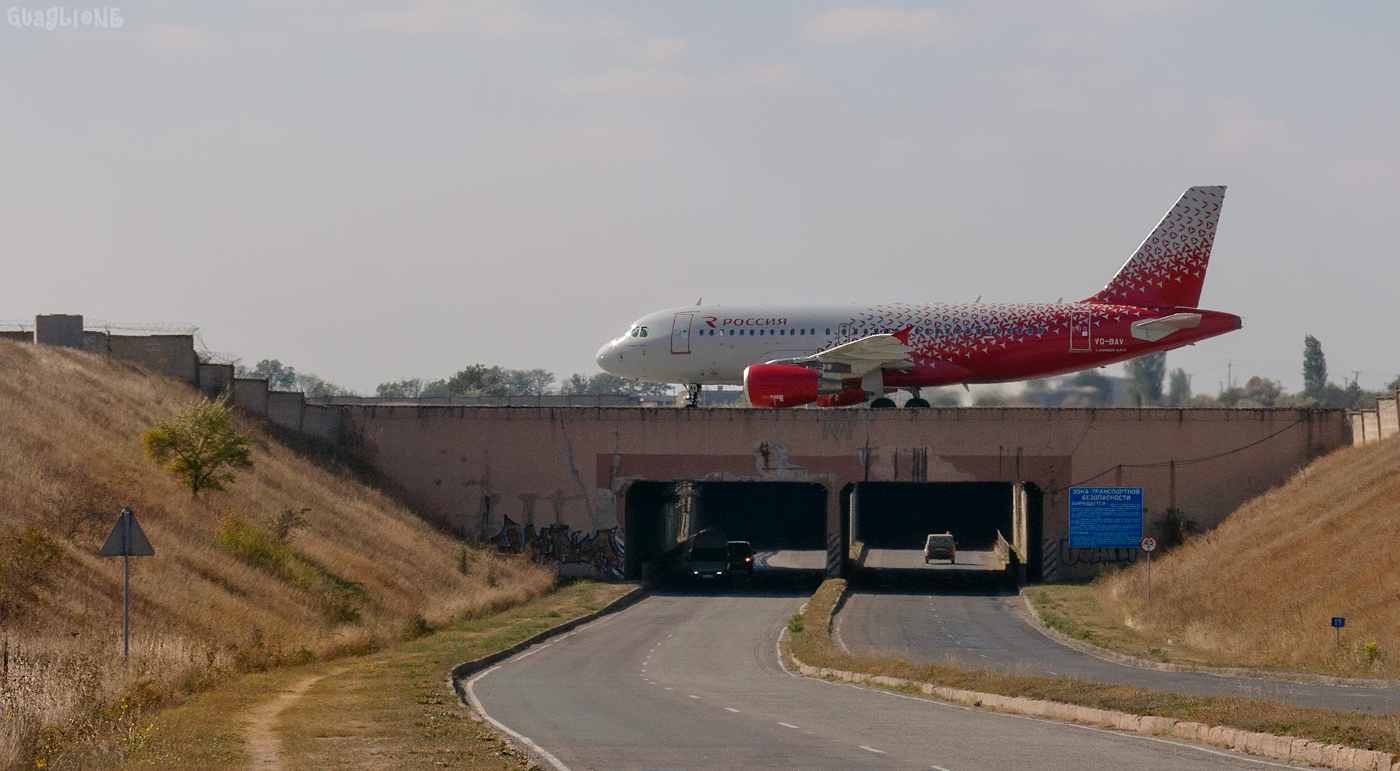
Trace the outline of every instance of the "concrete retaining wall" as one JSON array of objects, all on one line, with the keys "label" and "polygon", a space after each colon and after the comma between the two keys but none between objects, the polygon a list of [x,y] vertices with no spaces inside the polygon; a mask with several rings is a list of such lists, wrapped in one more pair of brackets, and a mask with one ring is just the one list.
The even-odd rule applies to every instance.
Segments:
[{"label": "concrete retaining wall", "polygon": [[284,427],[296,430],[301,430],[302,417],[304,405],[304,395],[301,391],[289,392],[270,391],[267,396],[267,411],[266,415],[269,420]]},{"label": "concrete retaining wall", "polygon": [[232,397],[234,390],[235,368],[233,364],[221,364],[204,362],[199,364],[198,373],[198,386],[199,390],[212,398],[220,396],[227,396]]},{"label": "concrete retaining wall", "polygon": [[841,538],[840,492],[856,481],[1022,481],[1036,484],[1044,493],[1043,568],[1048,578],[1096,574],[1100,564],[1137,559],[1138,549],[1068,549],[1068,487],[1080,484],[1142,486],[1149,525],[1168,507],[1178,507],[1204,527],[1212,527],[1248,499],[1278,484],[1315,457],[1349,441],[1343,410],[939,408],[922,410],[584,409],[378,406],[340,408],[344,439],[446,521],[482,537],[515,541],[514,530],[561,528],[574,543],[611,537],[624,544],[624,502],[635,481],[776,481],[817,483],[828,489],[828,537]]},{"label": "concrete retaining wall", "polygon": [[199,383],[199,362],[192,335],[107,335],[108,352],[114,356],[154,371],[194,384]]},{"label": "concrete retaining wall", "polygon": [[268,398],[269,388],[267,379],[251,378],[235,378],[233,382],[233,403],[257,415],[266,416],[268,409]]}]

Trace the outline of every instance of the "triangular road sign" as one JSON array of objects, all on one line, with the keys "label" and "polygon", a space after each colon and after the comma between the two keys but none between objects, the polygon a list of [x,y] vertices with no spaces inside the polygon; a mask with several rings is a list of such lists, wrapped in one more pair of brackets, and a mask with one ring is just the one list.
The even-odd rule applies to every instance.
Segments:
[{"label": "triangular road sign", "polygon": [[154,550],[135,518],[134,514],[130,508],[124,508],[121,513],[113,530],[98,553],[99,556],[154,556]]}]

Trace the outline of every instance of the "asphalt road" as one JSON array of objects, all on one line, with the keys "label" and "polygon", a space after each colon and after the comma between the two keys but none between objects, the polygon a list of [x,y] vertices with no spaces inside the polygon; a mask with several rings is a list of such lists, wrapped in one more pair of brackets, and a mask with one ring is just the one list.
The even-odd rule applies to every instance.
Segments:
[{"label": "asphalt road", "polygon": [[558,767],[570,769],[942,769],[950,771],[973,769],[1257,769],[1289,765],[1173,740],[983,711],[866,687],[830,683],[788,674],[779,667],[775,644],[784,621],[799,608],[811,589],[776,591],[753,587],[741,594],[652,596],[635,606],[536,647],[472,678],[468,687],[471,698],[490,718],[548,752]]},{"label": "asphalt road", "polygon": [[934,584],[924,584],[924,591],[854,591],[836,619],[835,630],[841,643],[854,652],[876,652],[908,660],[939,662],[950,660],[962,666],[1033,675],[1068,676],[1194,695],[1227,695],[1278,701],[1306,706],[1384,714],[1400,712],[1400,691],[1225,677],[1203,673],[1155,671],[1108,662],[1061,645],[1032,628],[1021,599],[1014,594],[970,591],[940,592]]},{"label": "asphalt road", "polygon": [[989,550],[965,550],[959,549],[956,553],[956,562],[951,563],[945,560],[936,560],[925,564],[922,550],[869,549],[861,564],[862,567],[884,569],[945,571],[956,570],[999,570],[1000,566],[995,561],[994,551]]}]

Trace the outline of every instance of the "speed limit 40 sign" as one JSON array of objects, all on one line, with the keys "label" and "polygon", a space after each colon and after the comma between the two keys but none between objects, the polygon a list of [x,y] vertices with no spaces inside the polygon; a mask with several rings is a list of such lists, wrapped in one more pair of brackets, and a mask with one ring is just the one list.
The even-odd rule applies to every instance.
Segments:
[{"label": "speed limit 40 sign", "polygon": [[1156,550],[1158,543],[1156,538],[1151,536],[1144,536],[1140,542],[1140,546],[1143,551],[1150,553]]}]

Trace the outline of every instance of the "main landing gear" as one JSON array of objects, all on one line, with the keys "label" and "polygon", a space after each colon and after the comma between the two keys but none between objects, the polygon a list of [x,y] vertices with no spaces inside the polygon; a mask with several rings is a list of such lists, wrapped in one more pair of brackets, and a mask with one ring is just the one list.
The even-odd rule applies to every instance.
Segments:
[{"label": "main landing gear", "polygon": [[697,383],[686,385],[687,392],[685,404],[685,408],[694,408],[698,407],[698,403],[701,390],[701,385]]},{"label": "main landing gear", "polygon": [[915,408],[928,408],[932,405],[921,397],[920,389],[911,389],[912,397],[904,403],[904,407],[912,409]]},{"label": "main landing gear", "polygon": [[896,404],[890,399],[886,397],[880,397],[870,401],[868,405],[870,409],[891,409],[896,407]]}]

